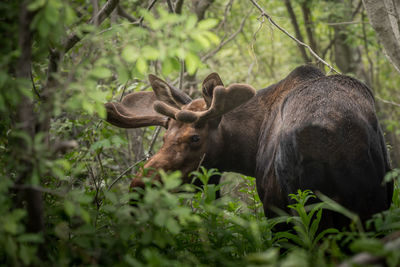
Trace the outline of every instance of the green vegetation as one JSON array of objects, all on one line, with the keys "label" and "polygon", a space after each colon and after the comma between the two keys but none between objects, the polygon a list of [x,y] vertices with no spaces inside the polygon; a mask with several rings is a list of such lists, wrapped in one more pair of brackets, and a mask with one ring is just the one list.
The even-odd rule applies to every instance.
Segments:
[{"label": "green vegetation", "polygon": [[[214,266],[331,266],[348,260],[357,253],[364,252],[381,258],[390,266],[399,266],[398,241],[384,238],[400,229],[399,144],[400,129],[397,86],[400,82],[400,76],[385,57],[360,1],[319,1],[313,0],[263,1],[263,8],[283,27],[292,33],[296,32],[286,4],[290,1],[303,41],[310,44],[319,55],[342,73],[355,76],[372,87],[377,98],[376,106],[390,149],[394,170],[386,178],[395,182],[392,208],[377,215],[364,227],[359,224],[356,217],[322,196],[323,204],[307,206],[307,200],[317,197],[307,190],[291,196],[293,213],[272,219],[265,218],[255,188],[254,177],[242,177],[234,182],[227,179],[219,186],[207,185],[208,178],[218,170],[199,169],[194,174],[205,186],[182,185],[178,173],[162,174],[163,183],[138,192],[128,192],[129,182],[146,157],[158,149],[161,143],[156,127],[122,130],[105,123],[104,102],[119,99],[128,92],[150,90],[146,77],[150,73],[159,75],[194,97],[199,96],[198,86],[207,74],[217,71],[226,83],[245,82],[257,88],[265,87],[285,77],[296,66],[309,62],[329,71],[306,51],[303,55],[297,44],[262,18],[250,1],[196,0],[175,1],[107,0],[39,0],[24,1],[4,0],[0,5],[0,195],[0,263],[9,266],[41,265],[48,266],[191,266],[195,265]],[[348,229],[317,230],[326,209],[338,210],[354,221]],[[222,188],[238,188],[239,196],[229,193],[216,200],[216,192]],[[280,230],[287,223],[290,227]]]}]

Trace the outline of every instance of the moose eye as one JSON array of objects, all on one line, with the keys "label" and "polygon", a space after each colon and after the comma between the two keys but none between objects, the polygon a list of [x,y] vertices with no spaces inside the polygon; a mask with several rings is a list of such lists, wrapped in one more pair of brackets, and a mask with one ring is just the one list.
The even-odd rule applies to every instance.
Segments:
[{"label": "moose eye", "polygon": [[200,141],[200,139],[199,135],[193,135],[190,137],[190,141],[191,143],[195,143],[199,141]]}]

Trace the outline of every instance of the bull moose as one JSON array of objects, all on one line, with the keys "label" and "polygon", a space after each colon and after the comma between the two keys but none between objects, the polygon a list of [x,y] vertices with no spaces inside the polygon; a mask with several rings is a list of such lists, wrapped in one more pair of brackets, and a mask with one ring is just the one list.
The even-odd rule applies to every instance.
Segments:
[{"label": "bull moose", "polygon": [[[319,191],[359,215],[363,221],[375,214],[390,207],[393,184],[383,182],[385,174],[391,169],[383,135],[375,113],[374,98],[372,92],[365,84],[351,77],[340,75],[325,76],[320,70],[310,66],[300,66],[279,82],[257,92],[252,86],[245,84],[231,84],[226,88],[217,73],[210,74],[202,83],[202,98],[193,100],[187,95],[154,75],[149,75],[149,80],[154,92],[137,92],[129,94],[120,102],[106,103],[107,121],[116,126],[124,128],[134,128],[155,125],[163,126],[167,129],[163,138],[163,146],[143,167],[148,168],[181,171],[185,182],[189,182],[188,174],[197,168],[200,163],[207,168],[216,168],[222,171],[232,171],[255,177],[258,194],[262,202],[266,217],[274,216],[274,207],[286,210],[290,200],[287,194],[294,193],[299,189]],[[132,180],[131,187],[144,186],[140,173]],[[334,225],[341,224],[335,216],[330,216],[330,223]]]}]

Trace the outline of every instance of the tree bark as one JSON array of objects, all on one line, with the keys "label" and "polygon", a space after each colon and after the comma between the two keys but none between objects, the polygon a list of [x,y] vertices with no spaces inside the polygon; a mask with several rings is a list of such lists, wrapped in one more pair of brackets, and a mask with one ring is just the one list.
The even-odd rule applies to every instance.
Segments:
[{"label": "tree bark", "polygon": [[[20,6],[19,23],[19,42],[20,56],[17,63],[16,78],[22,81],[29,81],[31,73],[32,43],[32,33],[30,29],[30,25],[34,14],[27,9],[28,1],[24,1]],[[44,231],[44,210],[41,192],[33,189],[26,189],[24,192],[24,198],[28,215],[27,226],[27,232],[39,233]],[[16,124],[17,129],[28,136],[32,143],[35,136],[35,124],[36,120],[34,112],[34,106],[32,101],[29,97],[22,95],[17,111]],[[30,182],[34,169],[34,165],[32,159],[29,155],[33,153],[31,145],[26,142],[23,138],[19,138],[16,143],[17,156],[16,161],[19,166],[17,183],[22,184]],[[20,85],[25,87],[25,84]]]},{"label": "tree bark", "polygon": [[368,15],[371,25],[377,33],[378,38],[383,45],[386,52],[386,56],[398,72],[400,72],[400,12],[400,3],[395,0],[385,0],[381,1],[371,0],[363,0],[363,3]]},{"label": "tree bark", "polygon": [[303,1],[301,5],[301,9],[303,14],[303,17],[306,29],[307,37],[309,41],[311,49],[312,48],[317,54],[318,52],[317,44],[314,37],[314,32],[312,20],[311,15],[311,11],[309,7],[309,1]]},{"label": "tree bark", "polygon": [[209,7],[214,1],[215,0],[194,0],[192,1],[193,7],[193,9],[199,21],[204,19],[205,13],[206,11]]}]

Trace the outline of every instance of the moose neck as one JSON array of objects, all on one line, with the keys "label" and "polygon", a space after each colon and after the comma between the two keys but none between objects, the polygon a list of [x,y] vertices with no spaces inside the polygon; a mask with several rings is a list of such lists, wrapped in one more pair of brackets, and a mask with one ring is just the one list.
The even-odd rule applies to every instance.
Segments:
[{"label": "moose neck", "polygon": [[231,171],[240,173],[251,176],[255,176],[256,158],[260,128],[266,114],[260,110],[260,93],[251,99],[251,100],[223,116],[219,125],[213,136],[209,145],[209,154],[204,165],[209,168],[216,168],[220,171]]}]

